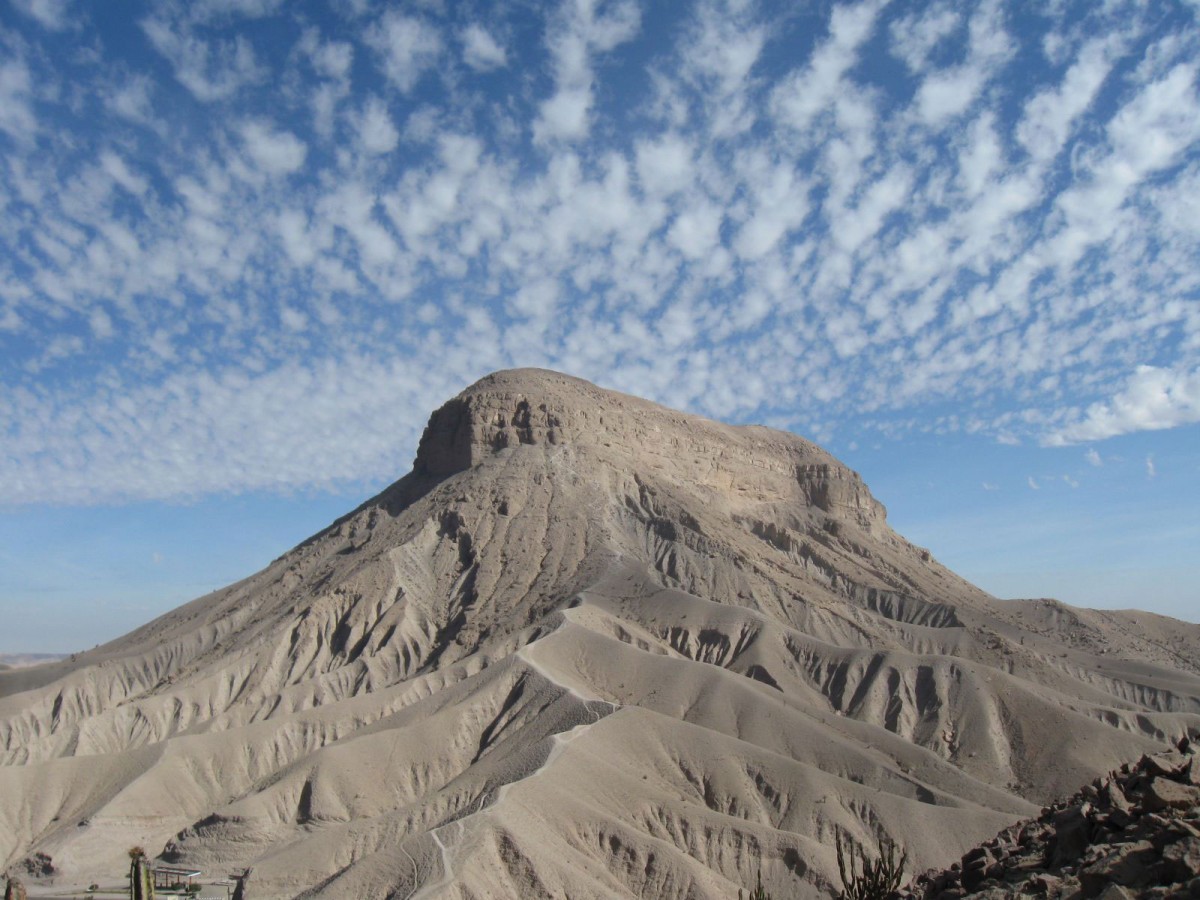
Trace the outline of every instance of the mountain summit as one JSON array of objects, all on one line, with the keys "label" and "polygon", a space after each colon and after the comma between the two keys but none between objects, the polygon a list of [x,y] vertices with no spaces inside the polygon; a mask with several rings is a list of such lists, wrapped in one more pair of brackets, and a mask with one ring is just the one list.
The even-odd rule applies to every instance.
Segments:
[{"label": "mountain summit", "polygon": [[128,846],[217,875],[250,866],[253,897],[731,897],[761,874],[769,890],[816,897],[838,887],[834,837],[870,848],[885,834],[904,844],[914,870],[949,863],[971,846],[1101,772],[1200,726],[1200,627],[1145,614],[1089,612],[1049,601],[998,602],[895,533],[860,477],[810,441],[766,428],[725,426],[544,370],[513,370],[487,376],[432,413],[410,474],[249,579],[192,602],[107,645],[58,664],[0,674],[0,858],[24,875],[85,883],[118,873]]}]

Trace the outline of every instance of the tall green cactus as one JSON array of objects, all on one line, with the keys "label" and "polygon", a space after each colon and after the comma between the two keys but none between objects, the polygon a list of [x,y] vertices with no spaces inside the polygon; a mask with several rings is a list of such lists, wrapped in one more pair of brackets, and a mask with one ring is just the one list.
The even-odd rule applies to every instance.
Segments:
[{"label": "tall green cactus", "polygon": [[131,852],[130,881],[130,900],[154,900],[155,895],[153,874],[143,854],[135,854]]}]

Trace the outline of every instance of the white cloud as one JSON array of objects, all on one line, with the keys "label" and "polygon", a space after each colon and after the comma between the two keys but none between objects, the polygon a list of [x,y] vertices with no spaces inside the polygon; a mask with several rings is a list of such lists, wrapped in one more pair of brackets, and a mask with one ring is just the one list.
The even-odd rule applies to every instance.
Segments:
[{"label": "white cloud", "polygon": [[589,134],[594,73],[592,66],[593,54],[609,52],[636,35],[640,24],[640,14],[636,5],[628,0],[610,4],[601,14],[590,0],[564,0],[553,25],[547,32],[547,47],[554,62],[555,88],[554,94],[539,105],[539,113],[533,124],[533,139],[539,143],[558,140],[578,140]]},{"label": "white cloud", "polygon": [[[36,502],[59,496],[93,502],[116,499],[198,496],[213,491],[236,491],[262,486],[278,491],[310,484],[313,472],[321,471],[320,483],[327,487],[361,481],[374,469],[400,470],[407,464],[401,446],[413,446],[423,421],[397,421],[390,412],[427,403],[426,395],[448,396],[466,381],[456,358],[435,374],[398,355],[390,359],[325,360],[310,368],[295,362],[256,373],[234,370],[206,375],[183,372],[125,395],[101,387],[87,417],[80,421],[41,422],[37,396],[0,397],[0,413],[26,415],[12,440],[17,451],[91,456],[91,472],[101,480],[94,483],[84,470],[59,471],[44,461],[5,475],[6,499],[12,502]],[[328,440],[315,440],[315,436],[344,434],[347,427],[354,427],[356,440],[330,456]],[[55,485],[42,480],[57,470],[59,481]]]},{"label": "white cloud", "polygon": [[689,259],[698,259],[709,253],[718,245],[720,238],[719,232],[723,215],[720,209],[710,204],[706,204],[684,210],[673,222],[667,235],[668,241]]},{"label": "white cloud", "polygon": [[808,194],[810,186],[788,165],[770,165],[757,161],[752,163],[753,169],[751,188],[753,196],[746,219],[734,241],[734,248],[741,257],[752,260],[759,259],[774,249],[788,232],[800,225],[808,214]]},{"label": "white cloud", "polygon": [[638,141],[635,152],[636,168],[640,182],[646,193],[669,194],[685,189],[694,181],[693,149],[687,140],[678,135],[669,134],[653,140]]},{"label": "white cloud", "polygon": [[925,123],[936,126],[964,112],[975,99],[983,83],[983,74],[977,69],[965,66],[947,71],[939,71],[928,76],[922,84],[916,99],[918,114]]},{"label": "white cloud", "polygon": [[502,68],[507,65],[507,55],[505,50],[488,31],[478,24],[471,24],[462,32],[463,56],[464,62],[472,69],[482,72]]},{"label": "white cloud", "polygon": [[72,24],[71,13],[72,0],[11,0],[13,6],[21,12],[37,20],[42,26],[55,31],[63,30]]},{"label": "white cloud", "polygon": [[1086,461],[1091,465],[1095,467],[1099,467],[1103,466],[1103,460],[1099,453],[1093,448],[1089,448],[1085,454]]},{"label": "white cloud", "polygon": [[32,138],[37,129],[36,119],[32,109],[32,81],[29,69],[24,60],[19,58],[11,58],[0,63],[0,128],[18,140],[25,141]]},{"label": "white cloud", "polygon": [[337,186],[320,199],[317,210],[321,216],[342,229],[352,238],[362,261],[369,266],[384,266],[401,258],[396,242],[376,214],[378,198],[368,187],[358,182],[346,182]]},{"label": "white cloud", "polygon": [[132,172],[122,158],[112,151],[104,151],[100,158],[100,165],[109,176],[119,185],[133,195],[140,196],[144,194],[148,187],[146,179]]},{"label": "white cloud", "polygon": [[96,338],[102,340],[112,337],[114,333],[114,326],[111,318],[105,310],[101,308],[95,308],[89,314],[89,326]]},{"label": "white cloud", "polygon": [[1094,404],[1088,408],[1082,419],[1050,434],[1045,443],[1058,445],[1103,439],[1132,432],[1167,429],[1200,421],[1200,368],[1191,371],[1144,366],[1138,367],[1122,388],[1107,401]]},{"label": "white cloud", "polygon": [[844,251],[853,252],[878,232],[885,218],[908,200],[913,180],[912,173],[904,166],[898,166],[885,174],[866,188],[858,205],[851,210],[843,212],[833,224],[834,239]]},{"label": "white cloud", "polygon": [[195,20],[201,21],[236,16],[248,18],[260,18],[274,14],[282,7],[284,0],[189,0],[187,8],[188,15]]},{"label": "white cloud", "polygon": [[1000,64],[1010,56],[1013,49],[1004,25],[1004,8],[993,0],[989,0],[980,6],[970,20],[969,27],[968,55],[966,61],[960,65],[928,72],[917,93],[914,103],[917,114],[924,123],[933,127],[944,127],[951,120],[963,114],[975,101]]},{"label": "white cloud", "polygon": [[246,86],[261,81],[266,75],[265,70],[258,62],[252,46],[244,36],[239,35],[227,40],[206,40],[192,33],[183,25],[173,25],[164,20],[152,17],[142,21],[141,26],[154,48],[172,64],[175,76],[198,100],[209,103],[229,98]]},{"label": "white cloud", "polygon": [[1112,39],[1100,38],[1089,42],[1081,50],[1077,60],[1067,72],[1061,84],[1038,93],[1025,104],[1023,120],[1017,125],[1017,138],[1035,160],[1044,161],[1056,156],[1064,145],[1078,117],[1090,106],[1101,86],[1111,70],[1117,45]]},{"label": "white cloud", "polygon": [[1152,456],[1147,456],[1145,459],[1145,466],[1148,478],[1154,478],[1157,473],[1155,464]]},{"label": "white cloud", "polygon": [[772,101],[777,117],[794,129],[802,131],[841,94],[844,75],[856,62],[862,45],[872,35],[881,3],[868,1],[853,6],[838,5],[832,13],[828,37],[817,49],[807,67],[788,76],[773,92]]},{"label": "white cloud", "polygon": [[307,154],[307,148],[304,142],[288,131],[273,129],[270,124],[262,120],[249,120],[242,123],[240,131],[246,150],[259,169],[271,175],[282,175],[296,172],[303,164]]},{"label": "white cloud", "polygon": [[897,18],[889,28],[890,50],[914,72],[921,72],[926,66],[928,58],[934,49],[959,28],[961,21],[960,11],[946,1],[928,5],[920,12]]},{"label": "white cloud", "polygon": [[395,127],[384,103],[378,97],[370,97],[362,109],[358,122],[359,142],[365,152],[369,154],[378,154],[389,153],[395,149],[399,141],[399,133]]},{"label": "white cloud", "polygon": [[587,135],[589,127],[588,115],[592,101],[591,90],[585,87],[562,88],[541,105],[538,118],[534,125],[534,139],[539,142],[556,139],[578,139]]},{"label": "white cloud", "polygon": [[1200,137],[1200,104],[1194,90],[1196,68],[1179,65],[1164,77],[1150,84],[1120,110],[1108,125],[1110,152],[1093,165],[1089,179],[1062,192],[1056,201],[1063,216],[1063,226],[1042,251],[1047,260],[1061,267],[1076,262],[1089,247],[1107,239],[1119,223],[1117,213],[1139,183],[1148,175],[1172,164],[1180,152]]},{"label": "white cloud", "polygon": [[[268,372],[337,380],[348,390],[391,390],[391,355],[404,354],[423,378],[456,372],[452,388],[501,364],[546,364],[715,415],[787,425],[819,435],[850,414],[895,437],[926,429],[1006,442],[1100,440],[1103,433],[1195,421],[1188,399],[1200,364],[1200,225],[1200,115],[1192,30],[1175,33],[1134,9],[1118,34],[1109,19],[1080,6],[1070,27],[1010,5],[925,5],[912,17],[870,1],[779,17],[770,5],[705,0],[683,12],[669,4],[642,22],[634,4],[574,0],[555,6],[530,30],[499,9],[480,32],[434,5],[344,14],[339,42],[251,0],[186,11],[181,4],[157,6],[146,35],[207,109],[170,102],[179,90],[101,46],[95,80],[68,84],[55,70],[53,47],[0,33],[0,377],[0,418],[22,422],[13,455],[0,461],[0,483],[25,497],[86,481],[84,470],[116,474],[114,492],[179,493],[188,483],[219,485],[220,471],[184,453],[182,469],[147,462],[156,484],[130,488],[121,458],[132,452],[117,432],[87,430],[87,453],[61,421],[86,421],[88,410],[134,396],[171,427],[190,427],[172,404],[221,392],[207,382],[245,380],[269,413]],[[312,414],[303,464],[378,478],[398,471],[385,453],[342,465],[330,434],[357,433],[356,412]],[[194,440],[238,462],[224,486],[274,484],[241,446],[245,432],[214,419]],[[1140,360],[1159,360],[1167,386],[1134,403],[1143,374],[1128,375]],[[389,394],[418,425],[440,394]],[[359,82],[362,52],[389,77],[376,94]],[[53,378],[82,371],[95,385],[71,396]],[[863,57],[887,41],[903,64],[872,66]],[[98,132],[76,127],[80,108],[107,110]],[[545,34],[517,60],[514,35]],[[46,41],[35,21],[17,18],[15,27]],[[286,464],[285,483],[301,484],[306,476]],[[1033,479],[1042,489],[1065,483],[1059,475]]]},{"label": "white cloud", "polygon": [[1027,478],[1027,483],[1030,489],[1035,490],[1040,490],[1040,486],[1032,475]]},{"label": "white cloud", "polygon": [[741,90],[761,53],[767,38],[763,27],[748,20],[744,14],[746,6],[738,3],[709,2],[700,6],[695,27],[696,34],[685,50],[686,65],[704,80],[713,82],[720,97],[725,99]]},{"label": "white cloud", "polygon": [[280,212],[277,218],[278,229],[284,249],[292,263],[298,266],[309,266],[316,260],[319,253],[327,248],[329,241],[327,236],[322,236],[320,232],[310,228],[307,216],[299,210],[289,209]]},{"label": "white cloud", "polygon": [[971,124],[966,141],[959,156],[959,178],[966,193],[973,197],[979,197],[991,184],[994,176],[1004,163],[1003,152],[996,130],[995,117],[990,113],[984,113]]},{"label": "white cloud", "polygon": [[596,15],[596,7],[588,0],[566,0],[565,6],[571,9],[570,15],[576,25],[581,26],[580,32],[590,48],[601,53],[610,51],[633,38],[640,28],[641,17],[638,5],[630,0],[621,0],[607,5],[607,14]]},{"label": "white cloud", "polygon": [[1196,85],[1198,69],[1196,65],[1178,64],[1161,78],[1149,84],[1116,114],[1108,126],[1109,137],[1115,152],[1132,170],[1130,176],[1135,178],[1160,169],[1172,163],[1177,154],[1200,137],[1200,100],[1197,96]]},{"label": "white cloud", "polygon": [[339,81],[347,78],[350,72],[354,56],[354,47],[349,43],[341,41],[322,41],[315,27],[305,32],[300,45],[308,56],[315,70],[323,77]]},{"label": "white cloud", "polygon": [[435,66],[443,50],[442,36],[438,29],[421,19],[404,15],[395,10],[388,10],[366,34],[366,40],[381,56],[383,73],[401,92],[407,93],[413,89],[424,74]]},{"label": "white cloud", "polygon": [[315,86],[309,99],[313,122],[313,126],[318,136],[327,140],[333,136],[339,103],[350,93],[346,87],[329,82]]},{"label": "white cloud", "polygon": [[153,87],[149,78],[145,76],[130,76],[103,93],[103,101],[106,107],[118,115],[132,122],[151,124],[154,120],[152,97]]},{"label": "white cloud", "polygon": [[289,306],[284,305],[280,311],[280,320],[285,329],[291,332],[301,332],[309,325],[309,317],[301,311]]}]

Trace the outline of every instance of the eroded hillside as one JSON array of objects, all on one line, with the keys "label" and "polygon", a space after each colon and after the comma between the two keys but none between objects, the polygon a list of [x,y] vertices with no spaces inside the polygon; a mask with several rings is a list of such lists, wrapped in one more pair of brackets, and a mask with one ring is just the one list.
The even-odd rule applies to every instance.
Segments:
[{"label": "eroded hillside", "polygon": [[0,674],[0,854],[9,868],[44,853],[62,880],[115,871],[129,845],[213,872],[252,866],[255,897],[735,896],[761,866],[765,885],[817,895],[837,882],[833,835],[872,845],[882,832],[903,836],[915,869],[942,864],[1061,793],[1200,724],[1200,677],[1186,661],[1200,658],[1200,628],[1150,617],[1090,613],[1043,602],[997,602],[894,533],[861,478],[807,440],[764,428],[723,426],[542,370],[491,375],[433,413],[410,475],[249,579],[191,603],[110,644],[56,665]]}]

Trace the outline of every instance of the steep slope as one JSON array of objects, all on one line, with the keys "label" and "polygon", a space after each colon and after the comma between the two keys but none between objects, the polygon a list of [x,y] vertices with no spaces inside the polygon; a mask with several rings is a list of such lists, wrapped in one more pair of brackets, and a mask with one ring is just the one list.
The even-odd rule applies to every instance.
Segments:
[{"label": "steep slope", "polygon": [[61,880],[117,872],[128,845],[217,873],[252,865],[255,896],[267,897],[732,896],[761,869],[767,885],[818,894],[837,880],[832,835],[871,845],[885,831],[904,840],[915,868],[942,865],[1057,794],[1200,724],[1200,676],[1185,661],[1200,658],[1200,628],[1173,622],[1169,646],[1162,627],[1043,603],[1001,604],[890,530],[883,509],[855,474],[808,440],[763,428],[723,426],[546,371],[520,370],[490,375],[432,414],[411,474],[251,578],[189,604],[108,645],[55,665],[0,674],[0,849],[6,867],[54,867]]}]

